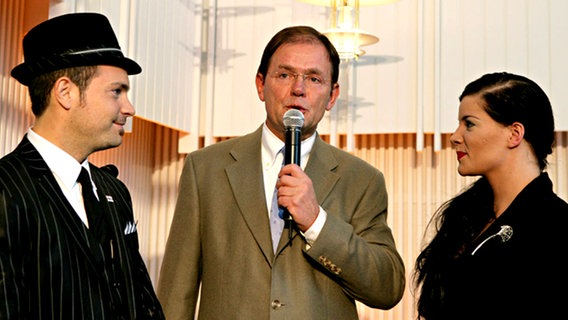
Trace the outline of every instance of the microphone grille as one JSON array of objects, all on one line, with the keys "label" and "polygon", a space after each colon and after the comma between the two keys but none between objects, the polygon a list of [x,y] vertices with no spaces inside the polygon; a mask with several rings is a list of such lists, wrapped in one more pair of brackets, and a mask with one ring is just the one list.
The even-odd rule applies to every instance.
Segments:
[{"label": "microphone grille", "polygon": [[302,112],[296,109],[290,109],[284,114],[283,121],[285,127],[287,128],[292,127],[296,128],[300,128],[303,126],[304,122],[304,116]]},{"label": "microphone grille", "polygon": [[501,241],[504,242],[508,241],[512,236],[513,234],[513,229],[511,226],[507,225],[503,225],[502,227],[501,225],[501,229],[498,233],[498,234],[501,238]]}]

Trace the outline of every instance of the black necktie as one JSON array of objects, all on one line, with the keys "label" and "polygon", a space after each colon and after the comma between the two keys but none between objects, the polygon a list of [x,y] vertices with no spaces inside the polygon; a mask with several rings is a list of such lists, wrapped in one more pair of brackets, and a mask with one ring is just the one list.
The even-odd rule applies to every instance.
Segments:
[{"label": "black necktie", "polygon": [[[109,222],[105,216],[105,213],[102,207],[102,203],[98,201],[93,190],[92,182],[86,169],[82,167],[81,172],[77,180],[82,186],[83,201],[89,224],[89,229],[101,245],[104,254],[108,259],[105,267],[109,274],[113,289],[112,293],[114,302],[110,305],[118,306],[122,305],[122,297],[125,295],[124,288],[120,283],[124,283],[121,279],[121,270],[119,265],[114,261],[112,244],[109,230],[111,229]],[[113,312],[117,312],[115,307]]]},{"label": "black necktie", "polygon": [[82,186],[82,192],[84,205],[87,217],[89,224],[89,228],[93,234],[99,241],[102,245],[105,241],[106,231],[105,233],[106,223],[100,202],[97,199],[93,191],[92,184],[88,173],[86,169],[82,168],[79,176],[77,180]]}]

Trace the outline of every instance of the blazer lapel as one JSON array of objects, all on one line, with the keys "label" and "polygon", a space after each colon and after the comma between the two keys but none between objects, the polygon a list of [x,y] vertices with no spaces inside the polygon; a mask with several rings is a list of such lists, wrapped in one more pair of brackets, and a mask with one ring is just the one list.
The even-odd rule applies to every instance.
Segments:
[{"label": "blazer lapel", "polygon": [[[322,140],[318,135],[310,153],[308,163],[306,164],[305,171],[312,181],[316,182],[313,184],[317,199],[320,204],[326,199],[339,179],[339,176],[332,171],[337,167],[338,162],[332,152],[332,147]],[[297,229],[293,228],[291,238],[288,234],[289,230],[285,228],[277,250],[277,254],[286,247],[288,247],[290,242],[296,237],[298,233]]]},{"label": "blazer lapel", "polygon": [[128,222],[124,213],[119,210],[126,210],[131,211],[133,207],[121,209],[121,206],[130,206],[122,200],[122,196],[114,192],[115,188],[113,188],[106,177],[101,174],[100,169],[91,165],[91,171],[95,183],[97,187],[97,194],[103,210],[107,217],[109,224],[109,232],[111,232],[114,240],[113,253],[114,258],[128,260],[122,256],[128,251],[126,247],[127,245],[124,240],[126,233],[125,229]]},{"label": "blazer lapel", "polygon": [[[262,175],[249,173],[257,172],[261,166],[261,142],[262,127],[251,134],[243,137],[241,141],[233,147],[230,153],[236,161],[232,164],[227,166],[225,170],[243,217],[255,239],[269,262],[273,261],[274,254],[271,243],[271,237],[266,204],[263,197],[264,187]],[[311,152],[305,171],[315,183],[314,187],[319,204],[323,202],[329,195],[340,176],[332,172],[339,164],[332,151],[332,147],[322,140],[318,135]],[[298,232],[294,230],[291,238],[288,237],[288,230],[285,228],[277,252],[288,246],[289,242],[297,236]]]},{"label": "blazer lapel", "polygon": [[[62,226],[62,230],[67,233],[69,238],[74,240],[77,244],[79,249],[91,263],[92,266],[99,266],[104,262],[101,250],[97,240],[89,233],[87,228],[80,219],[74,209],[63,194],[60,187],[51,171],[39,153],[26,137],[17,148],[25,155],[23,157],[26,161],[32,177],[37,177],[37,184],[38,196],[42,199],[47,199],[47,203],[42,208],[43,211],[50,210],[55,213],[56,224]],[[102,270],[102,268],[96,267],[95,270]]]},{"label": "blazer lapel", "polygon": [[126,297],[124,297],[124,301],[129,309],[129,313],[133,318],[135,314],[132,303],[135,299],[134,286],[132,276],[133,267],[131,264],[131,259],[127,256],[128,252],[127,244],[125,238],[125,228],[127,221],[123,220],[124,214],[118,210],[131,210],[132,208],[121,208],[121,206],[128,206],[119,194],[115,190],[107,177],[102,174],[99,168],[91,165],[91,172],[95,183],[97,187],[97,193],[104,212],[107,216],[109,223],[110,231],[113,235],[113,241],[111,249],[112,255],[111,259],[114,259],[116,264],[120,265],[120,272],[122,272],[122,278],[124,282],[124,287],[126,291]]},{"label": "blazer lapel", "polygon": [[340,164],[332,151],[334,148],[322,140],[318,135],[312,148],[308,162],[306,166],[305,171],[314,183],[314,189],[318,200],[320,204],[327,198],[340,177],[339,175],[334,172],[335,168]]},{"label": "blazer lapel", "polygon": [[271,233],[270,233],[267,209],[264,196],[264,188],[262,174],[256,174],[261,166],[261,141],[262,127],[253,133],[243,137],[239,143],[234,146],[230,153],[235,160],[235,162],[225,168],[228,179],[236,199],[242,215],[249,229],[268,261],[272,261],[274,255],[271,243]]}]

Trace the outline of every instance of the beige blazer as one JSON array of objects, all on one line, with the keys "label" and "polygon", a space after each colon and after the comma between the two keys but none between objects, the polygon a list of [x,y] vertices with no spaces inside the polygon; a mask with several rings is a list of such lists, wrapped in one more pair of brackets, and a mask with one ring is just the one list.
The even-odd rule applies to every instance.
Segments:
[{"label": "beige blazer", "polygon": [[[261,127],[253,133],[209,146],[188,155],[180,180],[180,190],[159,279],[158,296],[165,310],[167,319],[192,319],[198,308],[199,319],[357,319],[355,299],[371,307],[389,309],[399,302],[404,292],[405,280],[404,266],[387,223],[387,194],[382,173],[359,158],[327,144],[318,135],[305,170],[311,178],[320,204],[328,213],[327,220],[318,238],[311,248],[307,249],[305,239],[294,230],[291,242],[285,229],[276,256],[272,249],[267,207],[265,202],[261,160]],[[198,300],[200,285],[202,290],[199,305]]]}]

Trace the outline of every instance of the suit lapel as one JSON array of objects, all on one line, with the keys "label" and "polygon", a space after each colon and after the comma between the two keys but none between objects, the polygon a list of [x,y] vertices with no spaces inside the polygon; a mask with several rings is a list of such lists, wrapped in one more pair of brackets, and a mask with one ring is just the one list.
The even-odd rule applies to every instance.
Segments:
[{"label": "suit lapel", "polygon": [[268,261],[272,261],[274,255],[271,243],[271,233],[270,233],[267,209],[264,196],[264,188],[262,175],[256,174],[250,174],[257,172],[261,169],[261,138],[262,128],[260,128],[253,133],[243,137],[239,143],[234,146],[230,153],[236,161],[225,168],[227,176],[241,213],[249,229]]},{"label": "suit lapel", "polygon": [[120,239],[123,234],[123,230],[120,229],[122,224],[119,218],[120,216],[118,212],[116,207],[114,198],[119,196],[113,194],[112,189],[105,180],[104,176],[96,166],[90,164],[92,178],[97,188],[97,194],[102,209],[109,224],[109,228],[108,232],[110,232],[113,239]]},{"label": "suit lapel", "polygon": [[319,202],[321,205],[333,189],[340,177],[339,175],[334,172],[335,168],[340,164],[332,151],[334,148],[325,142],[317,135],[314,145],[310,154],[309,160],[306,166],[305,171],[314,183],[314,189]]},{"label": "suit lapel", "polygon": [[37,182],[38,198],[48,200],[42,208],[43,211],[50,210],[55,213],[54,216],[57,221],[54,221],[55,224],[61,226],[63,231],[68,235],[68,238],[76,242],[79,249],[91,263],[90,264],[97,270],[102,270],[102,268],[95,267],[105,262],[97,240],[89,233],[87,228],[80,219],[74,209],[63,194],[59,185],[55,179],[49,168],[39,153],[26,137],[18,147],[19,151],[24,154],[23,158],[26,162],[32,177],[37,177]]},{"label": "suit lapel", "polygon": [[[108,221],[113,240],[112,249],[112,257],[115,261],[114,263],[119,264],[122,274],[122,278],[126,292],[126,296],[123,301],[128,304],[129,312],[133,317],[135,313],[131,302],[135,300],[134,286],[132,279],[133,266],[131,264],[131,259],[127,256],[128,252],[127,244],[125,238],[125,230],[123,229],[126,225],[128,218],[123,219],[124,215],[120,210],[126,210],[131,211],[132,208],[121,208],[121,206],[129,206],[129,203],[123,199],[115,185],[111,183],[110,179],[104,176],[100,169],[91,164],[91,172],[95,183],[97,187],[97,193],[104,212],[107,216]],[[136,242],[139,239],[135,238]]]},{"label": "suit lapel", "polygon": [[[242,215],[250,231],[269,262],[273,261],[274,254],[271,243],[271,237],[266,204],[263,197],[264,187],[262,175],[249,173],[257,172],[261,166],[261,142],[262,127],[245,137],[229,151],[236,161],[225,168],[231,187]],[[305,170],[313,181],[318,181],[313,185],[320,204],[326,199],[339,179],[339,175],[332,172],[339,164],[332,151],[332,147],[317,136]],[[288,230],[285,228],[278,249],[278,253],[290,243],[297,235],[297,231],[293,230],[292,239],[288,238]]]},{"label": "suit lapel", "polygon": [[100,202],[109,224],[109,232],[111,232],[114,243],[114,258],[121,260],[128,260],[124,255],[127,251],[126,244],[124,240],[126,230],[123,229],[129,221],[128,220],[120,210],[124,210],[131,211],[132,208],[120,208],[120,206],[129,206],[127,204],[117,190],[101,172],[100,169],[91,165],[91,171],[95,183],[97,187],[97,192]]},{"label": "suit lapel", "polygon": [[[318,135],[311,150],[308,162],[305,167],[305,171],[313,182],[313,184],[317,199],[320,204],[326,199],[339,179],[339,176],[332,171],[337,167],[338,163],[332,151],[332,147],[322,140]],[[289,230],[285,229],[278,247],[277,253],[289,246],[289,243],[296,237],[298,233],[297,229],[293,229],[291,238],[288,234]]]},{"label": "suit lapel", "polygon": [[[271,236],[267,212],[266,204],[263,197],[264,187],[262,175],[249,174],[253,172],[257,172],[261,166],[261,142],[262,127],[250,135],[243,137],[242,141],[235,145],[230,152],[236,161],[225,169],[232,189],[244,219],[268,261],[272,262],[274,255],[271,243]],[[318,181],[313,185],[320,204],[328,197],[340,177],[332,171],[339,165],[332,151],[332,147],[317,136],[305,170],[313,181]],[[282,250],[298,235],[297,231],[293,230],[292,238],[288,238],[288,230],[285,228],[277,252]],[[258,208],[262,208],[260,216]]]}]

